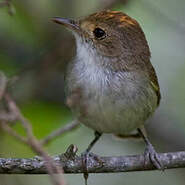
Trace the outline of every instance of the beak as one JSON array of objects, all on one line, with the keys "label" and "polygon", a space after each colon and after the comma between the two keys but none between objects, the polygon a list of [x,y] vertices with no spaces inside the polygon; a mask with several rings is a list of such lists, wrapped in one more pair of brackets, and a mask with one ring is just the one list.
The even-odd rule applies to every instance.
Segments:
[{"label": "beak", "polygon": [[78,22],[71,19],[65,18],[55,17],[51,19],[53,20],[52,21],[59,24],[63,25],[67,28],[73,31],[77,31],[76,32],[80,31],[80,28],[78,23],[76,23]]}]

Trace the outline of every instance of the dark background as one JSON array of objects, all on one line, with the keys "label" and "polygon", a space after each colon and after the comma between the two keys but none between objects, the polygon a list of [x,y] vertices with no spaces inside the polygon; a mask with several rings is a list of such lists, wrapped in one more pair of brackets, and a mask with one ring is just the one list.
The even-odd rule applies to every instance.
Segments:
[{"label": "dark background", "polygon": [[[63,74],[66,64],[74,57],[75,51],[75,44],[74,39],[71,34],[62,27],[51,22],[50,18],[56,16],[75,18],[87,15],[101,9],[110,9],[123,11],[138,21],[141,25],[151,48],[152,57],[151,61],[155,68],[158,76],[162,95],[162,100],[160,106],[153,117],[148,121],[147,128],[150,140],[154,145],[157,151],[162,152],[185,150],[184,140],[185,142],[185,0],[180,0],[176,1],[172,0],[139,0],[88,0],[39,0],[35,1],[27,0],[13,0],[10,8],[14,13],[13,17],[8,14],[8,7],[0,8],[0,70],[4,71],[9,78],[13,78],[9,90],[13,95],[24,114],[32,123],[35,135],[39,138],[44,137],[52,131],[64,125],[73,119],[71,113],[64,103],[64,89]],[[119,185],[117,184],[131,185],[136,184],[141,185],[145,184],[156,185],[185,185],[184,169],[178,170],[167,170],[163,173],[162,171],[90,175],[88,185],[94,184]],[[98,154],[105,155],[121,155],[138,154],[144,152],[144,143],[140,141],[127,140],[123,141],[117,141],[110,135],[104,135],[95,147],[93,151]],[[53,141],[53,142],[45,148],[53,155],[61,153],[72,143],[77,145],[79,149],[79,153],[85,150],[86,147],[93,137],[93,131],[83,126],[82,126],[74,131],[69,133],[64,136]],[[31,157],[35,155],[28,147],[20,143],[0,130],[0,157]],[[47,175],[0,175],[0,185],[13,185],[51,184]],[[80,185],[84,183],[81,175],[65,175],[69,184]],[[18,125],[14,125],[15,129],[22,135],[23,131]]]}]

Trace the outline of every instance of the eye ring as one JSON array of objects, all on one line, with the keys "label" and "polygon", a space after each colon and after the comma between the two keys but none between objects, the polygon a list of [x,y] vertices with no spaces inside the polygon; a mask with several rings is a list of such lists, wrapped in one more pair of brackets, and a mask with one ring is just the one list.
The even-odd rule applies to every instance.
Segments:
[{"label": "eye ring", "polygon": [[106,36],[106,35],[105,31],[98,27],[94,29],[93,33],[96,38],[101,40],[102,38],[103,40]]}]

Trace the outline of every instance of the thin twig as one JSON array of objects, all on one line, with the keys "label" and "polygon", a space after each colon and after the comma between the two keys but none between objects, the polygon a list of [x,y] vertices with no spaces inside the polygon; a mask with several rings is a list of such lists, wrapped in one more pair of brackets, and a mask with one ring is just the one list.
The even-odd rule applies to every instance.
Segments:
[{"label": "thin twig", "polygon": [[9,112],[8,113],[4,111],[1,111],[0,114],[0,120],[3,121],[8,122],[12,122],[16,121],[17,118],[16,117],[13,113]]},{"label": "thin twig", "polygon": [[[53,183],[56,185],[64,185],[66,184],[63,177],[59,178],[61,177],[54,175],[55,173],[59,174],[63,174],[63,169],[56,166],[52,158],[43,150],[41,145],[38,140],[37,140],[33,134],[31,125],[28,121],[21,113],[19,109],[15,103],[10,96],[6,93],[4,96],[10,110],[10,111],[14,113],[14,114],[20,122],[25,130],[25,131],[27,135],[27,142],[34,152],[35,151],[38,155],[42,156],[45,161],[45,165]],[[11,129],[10,126],[9,129]],[[13,133],[13,131],[10,132]],[[14,135],[15,137],[15,132]]]},{"label": "thin twig", "polygon": [[[50,156],[45,152],[42,149],[38,144],[37,146],[38,141],[35,142],[35,139],[31,138],[31,140],[27,138],[25,138],[21,136],[9,126],[8,125],[8,124],[3,121],[0,124],[1,128],[5,131],[10,135],[14,137],[19,141],[24,143],[30,145],[33,151],[35,151],[38,155],[42,156],[45,161],[45,165],[47,170],[51,177],[54,184],[59,185],[64,185],[58,181],[60,180],[57,180],[56,181],[55,173],[59,174],[63,173],[63,171],[59,171],[57,166],[53,164],[55,163],[54,162]],[[56,178],[58,179],[58,177]]]},{"label": "thin twig", "polygon": [[0,124],[1,128],[5,131],[10,135],[14,137],[18,140],[24,143],[27,143],[27,139],[24,137],[20,135],[15,131],[6,123],[3,121],[1,121]]},{"label": "thin twig", "polygon": [[67,132],[71,131],[75,129],[79,126],[79,122],[76,120],[75,120],[73,121],[70,123],[69,123],[65,126],[58,129],[54,131],[44,138],[40,140],[41,145],[43,145],[47,144],[52,141],[54,141],[52,140],[62,135]]}]

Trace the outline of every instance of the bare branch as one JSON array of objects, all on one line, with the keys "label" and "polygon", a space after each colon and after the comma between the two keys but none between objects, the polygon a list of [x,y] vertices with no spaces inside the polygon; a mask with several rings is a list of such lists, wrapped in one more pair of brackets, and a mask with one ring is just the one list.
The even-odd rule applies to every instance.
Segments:
[{"label": "bare branch", "polygon": [[65,126],[58,129],[54,131],[50,134],[41,140],[40,141],[41,145],[43,145],[47,144],[57,137],[61,136],[62,135],[67,132],[71,131],[75,129],[79,126],[79,122],[76,121],[78,120],[75,120]]},{"label": "bare branch", "polygon": [[27,141],[19,136],[18,135],[16,132],[11,129],[11,127],[6,126],[1,123],[1,125],[4,129],[8,130],[8,133],[20,140],[27,143],[32,149],[34,151],[39,155],[42,156],[45,161],[44,163],[54,185],[64,185],[66,184],[64,180],[64,178],[60,178],[59,176],[54,175],[55,173],[59,174],[63,174],[63,169],[59,167],[56,166],[52,158],[43,150],[41,145],[39,141],[37,140],[33,134],[31,125],[27,119],[25,118],[24,117],[15,103],[10,96],[6,93],[4,96],[5,100],[6,100],[9,108],[12,113],[16,116],[17,120],[19,120],[25,130],[25,131],[27,135]]},{"label": "bare branch", "polygon": [[8,112],[8,113],[4,111],[1,111],[0,114],[0,120],[3,121],[8,122],[12,122],[16,121],[17,117],[11,112]]},{"label": "bare branch", "polygon": [[1,128],[5,131],[10,135],[14,137],[18,140],[24,143],[27,143],[27,139],[20,135],[15,131],[6,123],[3,121],[1,121],[0,124]]},{"label": "bare branch", "polygon": [[[87,165],[87,169],[88,173],[107,173],[126,172],[141,171],[156,170],[156,169],[149,160],[147,160],[144,167],[144,155],[120,156],[102,157],[91,153],[88,159]],[[4,158],[0,158],[0,174],[46,174],[48,173],[45,167],[45,161],[38,157],[28,159],[14,159],[10,158],[8,159]],[[55,163],[58,167],[63,167],[65,173],[85,173],[82,161],[82,157],[76,155],[77,149],[73,144],[68,149],[66,153],[52,158]],[[185,151],[181,152],[167,153],[163,153],[159,154],[160,160],[164,165],[166,169],[179,168],[185,168]]]},{"label": "bare branch", "polygon": [[[63,170],[61,167],[56,166],[56,165],[51,157],[42,149],[42,145],[41,144],[35,137],[32,131],[32,129],[31,125],[28,120],[24,117],[14,101],[13,100],[8,93],[5,92],[7,84],[7,79],[5,75],[1,72],[0,73],[0,101],[3,97],[4,98],[7,104],[9,110],[7,111],[2,110],[0,113],[0,124],[1,128],[9,134],[14,137],[18,140],[24,143],[29,145],[32,149],[34,151],[39,155],[42,156],[45,161],[45,166],[50,176],[53,183],[53,184],[58,185],[64,185],[66,184],[63,177],[62,178]],[[24,137],[18,134],[15,130],[11,128],[8,124],[13,122],[15,121],[19,121],[24,129],[26,133],[26,137]],[[76,125],[76,123],[73,123],[73,124],[66,127],[61,131],[60,129],[60,132],[55,132],[53,136],[53,134],[46,138],[46,141],[49,142],[53,137],[57,137],[55,135],[66,132],[68,130],[73,129]],[[58,175],[56,176],[55,174],[60,174],[60,176]]]}]

